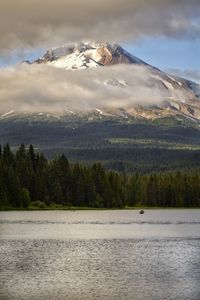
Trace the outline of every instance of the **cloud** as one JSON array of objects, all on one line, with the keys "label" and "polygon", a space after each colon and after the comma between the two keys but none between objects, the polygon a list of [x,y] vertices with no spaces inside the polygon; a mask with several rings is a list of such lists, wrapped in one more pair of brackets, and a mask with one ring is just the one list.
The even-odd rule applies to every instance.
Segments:
[{"label": "cloud", "polygon": [[200,34],[200,20],[199,16],[200,6],[200,0],[133,0],[103,0],[99,1],[91,0],[34,0],[8,0],[0,2],[0,55],[8,55],[13,51],[31,48],[38,46],[50,47],[71,41],[86,39],[124,42],[147,36],[168,36],[178,38],[199,38]]},{"label": "cloud", "polygon": [[168,91],[154,82],[154,76],[147,67],[141,66],[135,66],[121,65],[75,71],[69,71],[46,65],[35,65],[22,64],[14,67],[4,68],[0,69],[0,108],[2,114],[12,110],[19,112],[40,112],[63,113],[64,110],[83,111],[90,109],[101,108],[130,108],[136,104],[149,105],[160,103],[169,97]]}]

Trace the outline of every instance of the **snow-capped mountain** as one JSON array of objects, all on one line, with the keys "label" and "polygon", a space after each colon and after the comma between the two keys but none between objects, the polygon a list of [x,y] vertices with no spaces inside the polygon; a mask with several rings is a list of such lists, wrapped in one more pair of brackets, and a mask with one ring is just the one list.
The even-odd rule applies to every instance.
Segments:
[{"label": "snow-capped mountain", "polygon": [[37,63],[44,63],[52,65],[59,68],[63,68],[69,70],[73,70],[91,68],[101,66],[111,65],[118,64],[132,64],[147,65],[146,63],[134,56],[125,51],[122,47],[117,44],[101,43],[94,42],[92,43],[84,43],[82,42],[75,45],[71,45],[67,44],[59,48],[51,49],[46,52],[43,57],[35,61]]},{"label": "snow-capped mountain", "polygon": [[[153,66],[150,65],[124,50],[120,45],[116,44],[89,42],[82,42],[75,45],[73,44],[67,44],[57,48],[48,50],[42,57],[32,63],[45,64],[58,68],[75,71],[94,68],[123,64],[141,66],[145,67],[150,75],[145,84],[148,87],[157,88],[165,93],[166,96],[159,105],[145,106],[139,103],[132,105],[126,105],[125,107],[113,108],[108,105],[107,107],[102,107],[98,110],[103,114],[111,113],[113,115],[122,115],[123,110],[125,116],[133,116],[152,119],[168,116],[181,116],[196,121],[200,120],[200,88],[198,84],[166,73]],[[103,84],[126,88],[127,85],[130,89],[131,83],[124,80],[120,80],[113,78],[111,78]]]},{"label": "snow-capped mountain", "polygon": [[[180,117],[196,122],[200,123],[200,86],[194,82],[166,73],[134,56],[123,49],[120,45],[116,44],[92,42],[82,42],[75,44],[66,44],[60,47],[48,50],[42,57],[32,62],[24,62],[34,66],[46,66],[63,70],[67,70],[67,78],[74,77],[74,72],[79,71],[82,77],[89,77],[86,83],[98,89],[90,102],[84,101],[88,104],[86,109],[83,108],[79,111],[72,105],[66,101],[66,105],[62,103],[63,110],[52,114],[51,110],[46,111],[43,109],[36,112],[35,117],[42,119],[45,115],[45,120],[53,115],[53,117],[58,118],[64,115],[77,115],[87,113],[99,114],[100,117],[105,116],[112,116],[129,118],[155,119],[172,116],[176,118]],[[142,82],[139,82],[142,86],[142,90],[147,89],[149,97],[149,91],[153,91],[150,95],[151,99],[146,102],[145,95],[142,95],[143,98],[141,102],[136,98],[141,98],[140,90],[138,87],[138,76],[137,73],[141,67],[143,73]],[[0,119],[7,119],[15,117],[19,114],[13,106],[0,114]],[[103,101],[96,102],[96,96],[99,92],[106,89],[106,99]],[[107,72],[111,69],[123,65],[123,73],[116,77],[114,72]],[[106,70],[107,77],[93,78],[100,69]],[[115,102],[115,106],[110,99],[118,96],[119,101],[119,94],[122,95],[122,101]],[[161,95],[158,102],[153,99],[157,97],[157,91]],[[22,113],[27,116],[29,111]],[[75,96],[73,95],[73,101],[76,101]],[[92,73],[86,72],[86,70],[92,71]],[[117,74],[119,75],[120,67]],[[85,89],[83,84],[82,89]],[[103,104],[100,107],[99,103]],[[66,87],[66,94],[68,92]]]}]

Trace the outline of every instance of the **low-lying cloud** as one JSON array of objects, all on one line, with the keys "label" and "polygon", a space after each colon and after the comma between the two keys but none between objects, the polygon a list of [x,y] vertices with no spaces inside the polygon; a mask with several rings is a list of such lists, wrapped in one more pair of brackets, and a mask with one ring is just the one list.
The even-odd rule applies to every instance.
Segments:
[{"label": "low-lying cloud", "polygon": [[91,0],[29,0],[8,0],[0,2],[0,55],[8,55],[13,51],[37,47],[51,47],[71,41],[84,40],[115,41],[119,42],[132,41],[138,38],[148,36],[168,36],[178,38],[192,38],[199,39],[200,35],[200,20],[199,16],[200,6],[200,0],[108,0],[103,0],[99,1]]},{"label": "low-lying cloud", "polygon": [[[169,92],[165,88],[153,83],[155,77],[146,66],[136,66],[120,65],[75,71],[69,71],[42,64],[40,65],[35,64],[31,65],[27,64],[22,64],[14,67],[4,68],[0,69],[0,108],[1,114],[5,113],[11,110],[18,112],[41,112],[62,113],[64,110],[81,111],[98,108],[124,108],[134,106],[135,104],[150,105],[162,103],[165,99],[169,98]],[[182,98],[184,95],[179,94]]]}]

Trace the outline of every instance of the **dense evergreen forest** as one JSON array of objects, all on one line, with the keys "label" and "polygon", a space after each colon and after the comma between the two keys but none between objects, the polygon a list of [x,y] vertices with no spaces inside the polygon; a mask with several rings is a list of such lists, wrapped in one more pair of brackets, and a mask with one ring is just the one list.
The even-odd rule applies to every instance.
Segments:
[{"label": "dense evergreen forest", "polygon": [[0,199],[1,209],[16,208],[39,208],[80,207],[103,208],[116,208],[148,206],[151,207],[157,206],[162,207],[200,207],[200,172],[196,171],[184,172],[173,172],[142,174],[137,173],[131,174],[118,173],[113,171],[106,171],[100,163],[95,163],[88,166],[77,163],[71,165],[64,155],[61,155],[49,162],[42,153],[37,153],[32,145],[27,149],[23,143],[15,153],[11,151],[9,143],[0,148]]}]

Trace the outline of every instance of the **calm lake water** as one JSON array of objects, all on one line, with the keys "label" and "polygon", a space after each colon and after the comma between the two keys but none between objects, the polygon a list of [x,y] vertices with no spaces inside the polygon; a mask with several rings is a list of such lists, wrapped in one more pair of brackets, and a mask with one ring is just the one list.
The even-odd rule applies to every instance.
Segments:
[{"label": "calm lake water", "polygon": [[58,300],[71,299],[108,299],[154,300],[161,299],[200,300],[200,209],[181,210],[146,210],[144,215],[140,215],[137,210],[89,211],[58,211],[0,212],[0,299],[54,299]]}]

